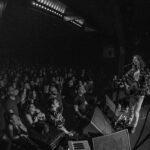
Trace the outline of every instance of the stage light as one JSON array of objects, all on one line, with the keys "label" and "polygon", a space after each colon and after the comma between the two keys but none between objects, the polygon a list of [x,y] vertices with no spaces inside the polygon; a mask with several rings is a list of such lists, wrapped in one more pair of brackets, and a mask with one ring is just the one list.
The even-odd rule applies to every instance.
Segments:
[{"label": "stage light", "polygon": [[55,10],[59,11],[58,10],[59,6],[57,5],[56,4]]},{"label": "stage light", "polygon": [[76,19],[76,23],[77,22],[82,25],[84,24],[84,19]]},{"label": "stage light", "polygon": [[36,7],[41,6],[39,4],[35,3],[35,6],[38,6]]},{"label": "stage light", "polygon": [[32,4],[33,5],[37,4],[33,1]]},{"label": "stage light", "polygon": [[52,9],[55,9],[55,11],[57,6],[58,5],[54,4],[54,8]]},{"label": "stage light", "polygon": [[45,0],[43,4],[46,5],[47,1]]},{"label": "stage light", "polygon": [[49,1],[47,1],[46,5],[49,6]]},{"label": "stage light", "polygon": [[82,26],[73,20],[71,21],[69,22],[71,22],[77,26],[81,28]]},{"label": "stage light", "polygon": [[61,6],[60,8],[60,12],[62,13],[63,12],[63,8]]},{"label": "stage light", "polygon": [[54,8],[52,8],[56,10],[56,4],[54,2]]},{"label": "stage light", "polygon": [[46,12],[53,13],[55,15],[60,16],[58,17],[63,17],[63,15],[62,15],[65,11],[66,10],[66,6],[64,4],[57,0],[33,0],[32,5],[37,7],[41,9],[43,9],[43,11],[48,11]]},{"label": "stage light", "polygon": [[66,8],[65,6],[62,10],[62,13],[65,13]]},{"label": "stage light", "polygon": [[58,1],[56,4],[56,8],[55,8],[58,12],[59,5]]},{"label": "stage light", "polygon": [[49,1],[49,7],[51,7],[52,3],[52,1]]},{"label": "stage light", "polygon": [[60,8],[60,12],[62,13],[63,12],[63,8],[61,6]]},{"label": "stage light", "polygon": [[61,7],[59,7],[58,6],[57,11],[61,12],[60,9],[61,11]]},{"label": "stage light", "polygon": [[51,8],[54,8],[54,3],[52,3],[51,6]]}]

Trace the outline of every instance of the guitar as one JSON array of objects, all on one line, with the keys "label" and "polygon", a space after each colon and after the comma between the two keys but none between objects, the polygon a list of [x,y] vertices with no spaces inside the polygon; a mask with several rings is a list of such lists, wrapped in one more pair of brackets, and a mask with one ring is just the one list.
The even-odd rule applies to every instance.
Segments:
[{"label": "guitar", "polygon": [[125,83],[125,88],[127,96],[128,95],[136,95],[141,89],[140,90],[138,82],[134,81],[133,83],[129,85],[130,84]]},{"label": "guitar", "polygon": [[123,77],[122,79],[118,79],[115,81],[115,85],[121,89],[124,89],[126,94],[130,96],[134,96],[138,94],[138,93],[143,91],[143,88],[140,88],[140,86],[139,82],[134,80],[134,79],[124,76]]},{"label": "guitar", "polygon": [[[128,77],[124,77],[123,81],[124,79],[125,90],[127,95],[132,96],[136,96],[141,93],[146,93],[147,91],[147,85],[143,85],[145,84],[145,81],[142,81],[143,83],[140,82],[139,84],[139,81],[134,80],[134,79],[129,77],[128,79]],[[145,74],[143,77],[145,78]]]}]

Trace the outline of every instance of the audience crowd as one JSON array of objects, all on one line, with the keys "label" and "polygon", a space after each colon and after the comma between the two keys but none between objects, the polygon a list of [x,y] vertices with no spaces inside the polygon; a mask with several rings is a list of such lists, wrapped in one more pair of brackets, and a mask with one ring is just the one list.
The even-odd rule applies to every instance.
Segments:
[{"label": "audience crowd", "polygon": [[65,149],[67,146],[66,141],[70,138],[77,134],[82,134],[83,127],[88,121],[88,111],[90,116],[93,109],[96,103],[99,103],[97,98],[98,94],[96,90],[96,81],[92,71],[85,69],[81,69],[63,68],[51,66],[36,66],[14,65],[10,64],[9,66],[2,66],[0,72],[0,146],[3,146],[3,150],[18,149],[39,149]]}]

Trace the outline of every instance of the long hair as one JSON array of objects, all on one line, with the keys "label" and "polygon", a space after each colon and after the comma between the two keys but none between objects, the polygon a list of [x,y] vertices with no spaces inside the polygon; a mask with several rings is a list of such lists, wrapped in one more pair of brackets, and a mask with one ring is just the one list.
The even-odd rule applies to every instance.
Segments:
[{"label": "long hair", "polygon": [[139,62],[139,66],[138,66],[141,71],[144,71],[146,66],[146,65],[141,56],[139,55],[135,55],[132,57],[136,57]]}]

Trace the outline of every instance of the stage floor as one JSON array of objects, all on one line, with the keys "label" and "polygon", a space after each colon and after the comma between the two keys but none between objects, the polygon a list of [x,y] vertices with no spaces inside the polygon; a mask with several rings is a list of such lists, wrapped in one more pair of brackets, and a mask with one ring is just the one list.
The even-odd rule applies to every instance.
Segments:
[{"label": "stage floor", "polygon": [[[138,138],[144,123],[146,116],[148,110],[150,106],[150,102],[146,102],[148,103],[144,103],[142,108],[141,110],[140,117],[138,125],[134,134],[130,134],[130,143],[133,150],[133,146],[134,147],[136,142]],[[150,134],[150,113],[149,113],[146,125],[140,141],[141,142],[144,138],[145,140],[145,137],[149,134]],[[150,150],[150,135],[149,137],[138,149],[139,150]]]},{"label": "stage floor", "polygon": [[[143,126],[146,116],[148,110],[150,106],[150,101],[147,101],[148,99],[145,100],[140,113],[140,117],[138,125],[134,134],[130,134],[130,142],[132,150],[133,150],[133,148],[139,136],[141,130]],[[69,107],[71,106],[64,108],[64,115],[66,119],[66,124],[67,128],[71,128],[72,129],[76,128],[77,123],[75,119],[72,117],[73,113],[73,107]],[[149,133],[150,135],[150,113],[149,113],[146,125],[140,141],[142,141]],[[137,149],[140,150],[150,150],[150,137]]]}]

